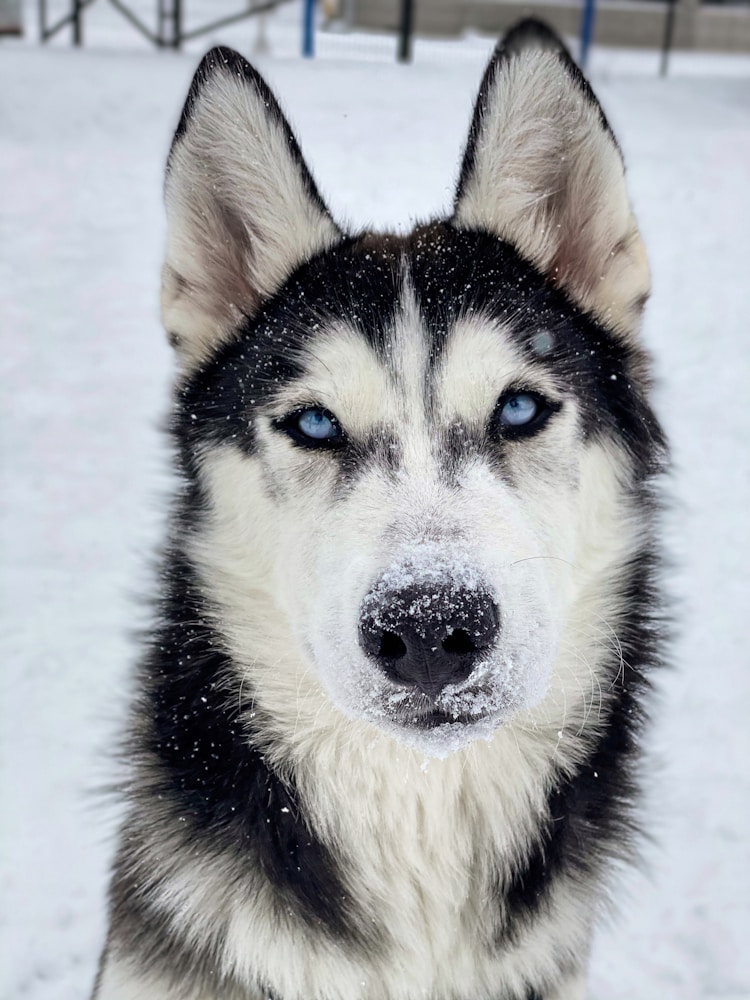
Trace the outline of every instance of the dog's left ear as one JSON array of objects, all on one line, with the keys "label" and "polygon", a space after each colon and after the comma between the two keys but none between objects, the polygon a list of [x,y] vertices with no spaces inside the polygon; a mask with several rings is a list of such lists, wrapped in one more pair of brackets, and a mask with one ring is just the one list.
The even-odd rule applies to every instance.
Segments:
[{"label": "dog's left ear", "polygon": [[230,339],[245,316],[253,316],[262,302],[274,294],[298,266],[339,239],[342,235],[330,216],[303,159],[293,134],[265,80],[237,53],[227,48],[215,48],[206,55],[195,74],[169,155],[165,188],[168,227],[166,253],[162,276],[162,319],[185,369],[202,362],[220,343]]},{"label": "dog's left ear", "polygon": [[453,223],[461,228],[484,229],[509,242],[585,310],[593,312],[604,324],[627,337],[636,336],[649,289],[649,271],[643,246],[627,193],[623,160],[611,129],[590,87],[558,37],[542,23],[531,19],[521,22],[498,45],[481,84],[458,183]]}]

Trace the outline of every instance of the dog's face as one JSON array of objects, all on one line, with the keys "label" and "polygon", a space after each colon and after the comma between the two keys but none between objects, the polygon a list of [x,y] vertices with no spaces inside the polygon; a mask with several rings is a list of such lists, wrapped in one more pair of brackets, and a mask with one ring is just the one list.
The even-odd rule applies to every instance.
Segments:
[{"label": "dog's face", "polygon": [[[403,237],[345,236],[331,220],[270,92],[244,61],[222,49],[209,54],[196,76],[171,153],[167,184],[170,233],[164,275],[164,318],[184,363],[176,419],[184,466],[196,484],[203,525],[188,543],[228,640],[252,674],[262,703],[264,685],[294,702],[303,685],[319,684],[335,707],[350,717],[367,720],[431,753],[447,753],[542,701],[575,605],[586,587],[590,553],[622,507],[622,480],[633,474],[621,404],[632,387],[635,332],[648,285],[644,257],[624,190],[622,162],[600,110],[562,51],[523,44],[496,52],[480,91],[452,218]],[[541,120],[550,135],[529,131]]]}]

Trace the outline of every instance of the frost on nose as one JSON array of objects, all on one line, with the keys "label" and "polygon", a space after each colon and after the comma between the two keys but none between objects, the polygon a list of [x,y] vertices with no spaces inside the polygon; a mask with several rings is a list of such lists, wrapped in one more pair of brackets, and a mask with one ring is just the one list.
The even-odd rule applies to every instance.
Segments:
[{"label": "frost on nose", "polygon": [[360,612],[359,641],[363,650],[391,680],[403,685],[415,687],[433,699],[449,684],[455,684],[467,679],[474,668],[494,646],[500,627],[499,608],[486,590],[464,586],[451,581],[411,583],[396,590],[390,587],[387,579],[381,578],[364,599]]}]

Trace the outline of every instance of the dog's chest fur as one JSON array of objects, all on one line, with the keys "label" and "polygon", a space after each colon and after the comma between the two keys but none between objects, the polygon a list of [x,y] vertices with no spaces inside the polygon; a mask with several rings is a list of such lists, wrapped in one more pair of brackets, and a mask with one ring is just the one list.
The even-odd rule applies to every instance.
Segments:
[{"label": "dog's chest fur", "polygon": [[[564,954],[574,954],[586,939],[590,924],[586,905],[561,876],[545,902],[544,912],[526,923],[509,905],[508,896],[523,870],[546,809],[544,778],[552,776],[551,736],[539,731],[508,739],[501,734],[492,744],[442,760],[426,760],[386,739],[374,739],[368,746],[325,737],[297,775],[299,799],[316,833],[335,856],[344,894],[341,904],[349,912],[351,939],[339,943],[309,926],[302,931],[308,942],[303,971],[288,964],[289,949],[272,973],[282,996],[311,988],[338,1000],[404,1000],[418,996],[452,1000],[467,996],[492,1000],[500,996],[526,998],[527,971],[532,964],[537,978],[542,964],[554,975]],[[289,945],[301,931],[295,920],[288,927]]]}]

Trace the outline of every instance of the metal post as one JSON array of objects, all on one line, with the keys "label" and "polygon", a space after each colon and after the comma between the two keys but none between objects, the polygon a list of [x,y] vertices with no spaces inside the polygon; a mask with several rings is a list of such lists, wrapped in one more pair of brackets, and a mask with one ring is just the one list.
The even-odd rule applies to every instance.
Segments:
[{"label": "metal post", "polygon": [[675,11],[677,0],[668,0],[668,3],[662,45],[660,69],[660,76],[667,77],[669,57],[673,43],[675,24]]},{"label": "metal post", "polygon": [[413,5],[413,0],[402,0],[401,11],[401,21],[399,34],[398,51],[397,57],[400,62],[410,62],[412,58]]},{"label": "metal post", "polygon": [[83,5],[82,0],[73,0],[72,21],[73,44],[79,48],[82,44],[82,11]]},{"label": "metal post", "polygon": [[304,0],[303,9],[303,27],[302,50],[302,55],[307,58],[312,58],[314,55],[314,28],[315,0]]},{"label": "metal post", "polygon": [[174,49],[180,49],[182,41],[182,0],[174,0],[173,15],[173,36],[172,43]]},{"label": "metal post", "polygon": [[267,33],[267,13],[262,13],[258,15],[257,31],[255,39],[252,49],[253,53],[259,55],[267,54],[270,48]]},{"label": "metal post", "polygon": [[156,36],[159,40],[158,45],[163,46],[165,39],[165,20],[166,16],[165,7],[165,0],[158,0],[157,9],[157,23]]},{"label": "metal post", "polygon": [[585,0],[581,18],[580,39],[580,51],[579,62],[581,69],[585,69],[587,64],[590,47],[593,35],[595,16],[595,0]]}]

